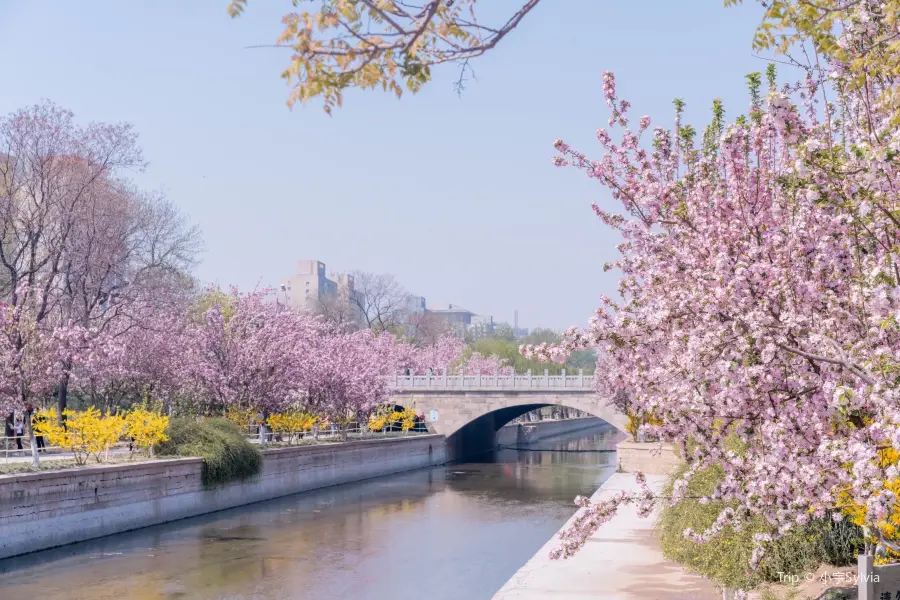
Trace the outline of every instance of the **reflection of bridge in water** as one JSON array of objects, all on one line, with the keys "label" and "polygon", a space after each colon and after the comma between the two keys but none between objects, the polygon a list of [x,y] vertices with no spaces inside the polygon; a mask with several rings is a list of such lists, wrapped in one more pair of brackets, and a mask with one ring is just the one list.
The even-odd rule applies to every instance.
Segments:
[{"label": "reflection of bridge in water", "polygon": [[493,375],[459,376],[437,375],[388,377],[388,384],[398,403],[413,407],[425,416],[429,431],[445,435],[453,457],[460,458],[489,449],[496,444],[496,433],[501,427],[522,414],[547,406],[558,405],[576,409],[598,417],[624,432],[626,417],[612,408],[594,392],[594,376],[568,375],[564,373],[558,376],[542,375]]}]

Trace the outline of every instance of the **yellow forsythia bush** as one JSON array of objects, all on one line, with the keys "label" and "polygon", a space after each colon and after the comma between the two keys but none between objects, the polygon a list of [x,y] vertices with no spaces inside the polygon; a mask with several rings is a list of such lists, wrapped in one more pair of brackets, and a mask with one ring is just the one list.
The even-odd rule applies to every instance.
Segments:
[{"label": "yellow forsythia bush", "polygon": [[415,410],[411,408],[406,408],[401,414],[401,427],[404,432],[407,432],[415,426],[416,422],[417,415]]},{"label": "yellow forsythia bush", "polygon": [[126,435],[132,439],[132,455],[135,448],[140,448],[146,451],[149,456],[153,456],[153,445],[169,440],[166,432],[169,422],[169,416],[140,407],[134,409],[125,416]]},{"label": "yellow forsythia bush", "polygon": [[306,432],[313,428],[317,420],[316,416],[304,411],[290,411],[288,412],[271,414],[268,418],[267,423],[273,432],[293,434]]},{"label": "yellow forsythia bush", "polygon": [[[852,523],[859,526],[866,526],[866,507],[853,501],[852,494],[847,490],[843,490],[838,495],[838,504],[843,514],[847,516]],[[895,503],[894,508],[887,518],[879,522],[877,526],[883,537],[894,543],[900,542],[900,507]],[[880,467],[884,468],[900,464],[900,454],[893,447],[889,447],[878,450]],[[875,560],[876,564],[894,563],[900,559],[900,554],[887,547],[885,556],[877,556]],[[883,487],[896,497],[900,497],[900,479],[894,479],[886,482]],[[870,541],[877,542],[874,536]]]},{"label": "yellow forsythia bush", "polygon": [[77,465],[85,465],[89,455],[94,455],[98,463],[103,461],[103,453],[108,453],[108,449],[120,439],[125,432],[126,423],[123,417],[116,415],[103,415],[93,406],[85,411],[79,412],[67,409],[63,413],[66,423],[65,428],[59,424],[52,413],[43,413],[45,418],[36,423],[35,434],[46,437],[51,445],[58,446],[73,453]]},{"label": "yellow forsythia bush", "polygon": [[384,430],[392,422],[393,412],[393,406],[382,406],[374,411],[369,417],[368,426],[369,430],[375,432]]},{"label": "yellow forsythia bush", "polygon": [[399,422],[401,426],[402,431],[407,432],[415,426],[416,414],[415,410],[411,408],[406,408],[402,411],[397,411],[391,406],[386,406],[375,411],[369,418],[369,427],[370,431],[381,431],[393,424]]},{"label": "yellow forsythia bush", "polygon": [[663,422],[662,420],[653,415],[639,415],[630,409],[626,409],[626,418],[627,416],[626,430],[636,442],[639,429],[643,425],[662,426]]},{"label": "yellow forsythia bush", "polygon": [[228,407],[225,412],[225,418],[245,430],[251,422],[255,423],[257,417],[258,411],[251,408],[241,409],[243,408]]}]

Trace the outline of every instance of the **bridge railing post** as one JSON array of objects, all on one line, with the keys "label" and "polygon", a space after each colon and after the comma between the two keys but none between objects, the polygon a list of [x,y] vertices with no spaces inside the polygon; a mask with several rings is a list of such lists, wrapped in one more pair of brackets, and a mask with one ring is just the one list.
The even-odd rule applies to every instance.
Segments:
[{"label": "bridge railing post", "polygon": [[476,387],[480,388],[482,385],[482,381],[481,374],[482,373],[478,372],[476,378]]},{"label": "bridge railing post", "polygon": [[549,371],[548,369],[544,369],[544,377],[543,384],[545,388],[549,388],[550,386]]},{"label": "bridge railing post", "polygon": [[583,369],[579,369],[579,373],[578,374],[579,378],[578,383],[579,387],[584,387],[584,382]]},{"label": "bridge railing post", "polygon": [[565,369],[561,369],[561,379],[562,387],[566,387],[567,385],[567,380],[566,371]]},{"label": "bridge railing post", "polygon": [[444,366],[443,370],[442,381],[442,386],[447,389],[447,383],[448,368]]},{"label": "bridge railing post", "polygon": [[430,369],[426,374],[425,387],[429,388],[433,386],[431,386],[432,375]]},{"label": "bridge railing post", "polygon": [[532,387],[532,370],[528,368],[527,373],[527,387],[530,388]]}]

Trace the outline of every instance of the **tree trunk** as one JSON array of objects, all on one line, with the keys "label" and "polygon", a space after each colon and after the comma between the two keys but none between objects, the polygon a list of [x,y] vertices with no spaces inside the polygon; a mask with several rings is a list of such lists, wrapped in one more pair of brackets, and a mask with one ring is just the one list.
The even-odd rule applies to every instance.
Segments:
[{"label": "tree trunk", "polygon": [[26,426],[28,427],[30,446],[31,444],[32,464],[32,468],[39,468],[40,462],[35,432],[34,431],[32,416],[32,411],[26,411],[24,417],[26,421]]},{"label": "tree trunk", "polygon": [[67,407],[69,376],[68,369],[69,365],[67,361],[66,367],[67,368],[60,380],[57,398],[57,415],[59,424],[65,426],[65,418],[63,414]]}]

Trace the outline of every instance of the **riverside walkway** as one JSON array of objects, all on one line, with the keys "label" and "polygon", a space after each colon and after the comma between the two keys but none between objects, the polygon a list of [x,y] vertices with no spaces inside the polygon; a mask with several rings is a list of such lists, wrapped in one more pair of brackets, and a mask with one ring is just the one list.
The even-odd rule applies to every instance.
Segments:
[{"label": "riverside walkway", "polygon": [[[494,600],[719,600],[723,594],[712,583],[700,576],[688,573],[679,565],[665,559],[653,531],[656,515],[640,519],[633,505],[620,508],[616,516],[598,530],[575,556],[566,560],[553,561],[549,557],[550,550],[557,546],[558,539],[554,536],[494,595]],[[610,477],[592,497],[594,501],[611,496],[620,490],[639,491],[633,473],[616,473]],[[665,484],[665,476],[647,475],[648,486],[657,491]]]}]

